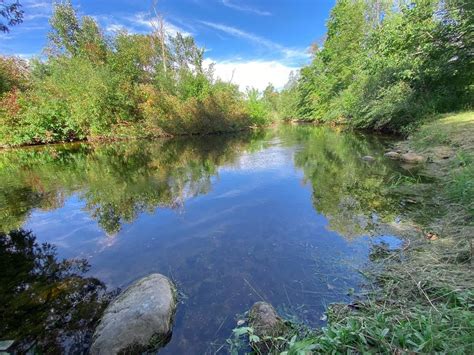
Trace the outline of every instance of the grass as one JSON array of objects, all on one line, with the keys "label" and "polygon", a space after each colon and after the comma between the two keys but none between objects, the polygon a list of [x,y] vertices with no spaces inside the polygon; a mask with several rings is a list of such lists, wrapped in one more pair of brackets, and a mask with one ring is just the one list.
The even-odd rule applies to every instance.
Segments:
[{"label": "grass", "polygon": [[474,122],[474,111],[467,111],[465,112],[436,116],[429,120],[423,125],[411,136],[410,141],[414,148],[421,150],[442,145],[450,145],[463,150],[473,152],[474,150],[474,136],[473,132]]},{"label": "grass", "polygon": [[[428,157],[430,162],[425,167],[426,172],[433,180],[430,196],[424,196],[423,211],[405,211],[404,222],[412,225],[415,232],[406,234],[403,250],[373,250],[373,268],[367,271],[371,284],[365,295],[348,305],[336,304],[328,307],[328,325],[322,329],[285,336],[285,350],[276,349],[272,353],[293,354],[326,353],[370,353],[391,354],[414,353],[439,353],[462,354],[474,353],[474,274],[473,270],[474,198],[474,111],[438,117],[427,122],[406,141],[400,144],[400,148],[414,150]],[[396,180],[391,184],[406,185],[406,189],[416,195],[419,182]],[[415,222],[419,213],[432,216],[420,224]],[[440,206],[438,211],[429,210],[433,206]]]}]

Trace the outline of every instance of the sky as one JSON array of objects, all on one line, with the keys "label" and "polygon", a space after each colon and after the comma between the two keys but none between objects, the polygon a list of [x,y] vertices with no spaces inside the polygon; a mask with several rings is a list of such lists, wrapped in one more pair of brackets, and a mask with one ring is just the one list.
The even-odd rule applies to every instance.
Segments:
[{"label": "sky", "polygon": [[[247,87],[254,87],[263,90],[270,82],[277,88],[282,88],[287,81],[289,73],[310,62],[309,48],[312,42],[319,40],[324,36],[326,22],[335,0],[158,0],[158,9],[165,19],[167,32],[172,35],[178,31],[185,34],[192,35],[200,46],[205,48],[206,63],[215,63],[215,74],[222,79],[227,81],[231,80],[243,90]],[[151,28],[152,13],[151,8],[152,0],[72,0],[72,4],[77,10],[79,15],[93,16],[102,27],[106,35],[113,35],[116,31],[125,29],[131,33],[147,33]],[[24,22],[12,28],[9,34],[0,34],[0,55],[17,55],[28,58],[40,55],[47,42],[47,34],[49,30],[48,20],[52,11],[52,0],[21,0],[25,13]]]}]

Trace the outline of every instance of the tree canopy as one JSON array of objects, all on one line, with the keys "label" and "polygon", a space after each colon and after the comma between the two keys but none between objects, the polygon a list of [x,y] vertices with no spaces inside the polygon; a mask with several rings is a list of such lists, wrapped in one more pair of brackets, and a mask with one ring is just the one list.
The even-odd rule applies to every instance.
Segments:
[{"label": "tree canopy", "polygon": [[457,110],[470,107],[474,101],[473,88],[474,63],[472,50],[473,44],[474,12],[472,0],[421,0],[417,1],[369,0],[338,0],[330,15],[327,25],[327,35],[323,45],[315,47],[311,64],[302,68],[295,92],[297,102],[290,115],[294,117],[325,121],[344,120],[358,127],[396,131],[406,130],[427,114]]}]

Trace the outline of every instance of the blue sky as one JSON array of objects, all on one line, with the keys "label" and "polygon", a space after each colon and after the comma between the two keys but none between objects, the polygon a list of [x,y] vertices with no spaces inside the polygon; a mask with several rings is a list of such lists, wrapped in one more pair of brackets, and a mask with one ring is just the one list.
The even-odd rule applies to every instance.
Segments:
[{"label": "blue sky", "polygon": [[[325,24],[335,0],[158,0],[158,8],[166,20],[167,31],[171,34],[178,31],[193,35],[200,46],[206,48],[206,57],[208,62],[215,62],[216,74],[225,80],[232,80],[243,88],[250,86],[262,89],[270,82],[279,88],[285,83],[289,73],[309,62],[308,48],[313,41],[322,37],[325,32]],[[125,0],[72,0],[80,15],[90,15],[96,18],[106,33],[110,35],[120,29],[126,29],[130,32],[143,33],[150,30],[152,0],[139,1]],[[0,54],[13,54],[30,57],[40,54],[47,41],[48,19],[51,14],[51,0],[23,0],[25,15],[24,23],[12,29],[10,33],[0,36]]]}]

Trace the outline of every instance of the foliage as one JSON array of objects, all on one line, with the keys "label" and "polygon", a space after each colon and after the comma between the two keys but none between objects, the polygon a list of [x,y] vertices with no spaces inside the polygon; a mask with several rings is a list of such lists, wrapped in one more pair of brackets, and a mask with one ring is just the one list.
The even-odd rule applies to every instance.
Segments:
[{"label": "foliage", "polygon": [[0,110],[0,144],[9,145],[36,144],[90,139],[124,137],[124,131],[131,135],[153,136],[162,135],[201,134],[237,130],[267,123],[265,113],[256,102],[245,103],[244,97],[234,85],[214,79],[212,67],[205,67],[203,60],[204,50],[197,46],[193,38],[179,34],[162,39],[157,33],[143,34],[130,34],[124,31],[107,38],[91,16],[78,16],[70,1],[55,3],[45,61],[32,61],[29,66],[16,58],[0,58],[0,100],[3,104]]},{"label": "foliage", "polygon": [[267,123],[268,111],[266,104],[260,96],[259,90],[254,89],[247,89],[247,107],[252,123],[256,125],[263,125]]},{"label": "foliage", "polygon": [[[295,341],[287,341],[283,354],[322,353],[378,353],[382,354],[405,353],[442,353],[463,354],[472,352],[474,331],[474,294],[472,287],[474,276],[472,272],[473,254],[472,244],[473,208],[473,183],[474,140],[473,136],[474,114],[470,112],[438,116],[424,123],[407,141],[398,145],[419,150],[432,161],[422,173],[433,178],[427,193],[414,212],[405,208],[402,218],[407,227],[405,234],[399,229],[405,238],[402,249],[392,249],[376,244],[370,255],[373,265],[364,271],[369,281],[363,294],[347,305],[333,304],[328,309],[328,325],[309,334],[298,332]],[[417,197],[421,190],[426,190],[418,179],[407,179],[400,176],[396,184],[405,185],[407,198]],[[431,139],[432,132],[444,131],[449,136]],[[451,151],[451,155],[446,158],[446,153],[437,159],[438,151]],[[425,217],[419,226],[415,223],[420,214]],[[274,353],[281,353],[279,348]]]},{"label": "foliage", "polygon": [[330,326],[323,328],[321,332],[295,342],[289,345],[284,354],[299,354],[305,351],[311,350],[318,353],[341,353],[349,350],[357,353],[372,352],[384,354],[403,352],[428,353],[441,352],[449,352],[455,354],[465,354],[471,348],[470,339],[472,339],[472,312],[469,299],[473,299],[473,294],[467,293],[456,295],[462,298],[461,304],[443,304],[437,306],[437,310],[423,305],[416,305],[404,306],[400,309],[395,305],[386,306],[376,301],[372,301],[359,305],[357,311],[349,311],[343,319],[333,319]]},{"label": "foliage", "polygon": [[[336,131],[328,127],[320,127],[304,126],[302,127],[282,127],[280,131],[287,140],[300,147],[294,156],[295,166],[303,170],[304,176],[303,181],[313,186],[312,193],[313,205],[316,211],[328,219],[330,229],[348,237],[354,237],[367,234],[371,232],[376,221],[385,220],[392,220],[399,212],[396,197],[387,187],[392,175],[397,172],[400,177],[405,179],[409,173],[400,169],[395,170],[391,161],[381,156],[379,152],[383,150],[382,142],[374,137],[366,137],[362,139],[352,132]],[[364,162],[361,157],[368,155],[374,156],[375,160],[369,163]]]},{"label": "foliage", "polygon": [[[438,170],[442,174],[436,178],[445,180],[445,188],[449,198],[450,202],[460,206],[468,212],[468,215],[474,216],[474,137],[472,133],[474,129],[474,114],[471,110],[454,114],[447,114],[440,116],[436,116],[424,123],[410,138],[409,142],[416,149],[431,157],[436,157],[436,150],[442,148],[448,148],[448,152],[452,152],[450,157],[442,160],[446,166]],[[447,180],[443,173],[445,171],[449,171],[449,177]]]},{"label": "foliage", "polygon": [[27,88],[29,79],[27,62],[21,59],[13,57],[6,57],[0,56],[0,95],[13,90],[24,90]]},{"label": "foliage", "polygon": [[328,121],[344,119],[357,127],[401,131],[405,127],[412,127],[419,119],[434,112],[444,112],[466,108],[473,103],[473,64],[471,51],[474,14],[472,2],[464,0],[441,1],[437,0],[416,1],[412,2],[380,0],[338,0],[331,13],[327,26],[327,38],[321,46],[315,48],[312,63],[301,70],[296,91],[292,94],[298,102],[297,112],[299,118]]}]

